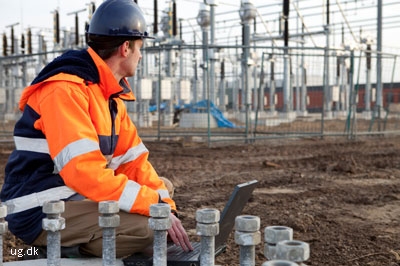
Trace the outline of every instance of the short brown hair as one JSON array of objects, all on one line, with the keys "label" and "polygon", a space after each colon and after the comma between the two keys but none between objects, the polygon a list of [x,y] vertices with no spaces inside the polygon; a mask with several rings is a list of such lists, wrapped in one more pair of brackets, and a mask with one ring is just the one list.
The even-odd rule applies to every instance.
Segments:
[{"label": "short brown hair", "polygon": [[133,43],[137,38],[134,39],[125,37],[114,37],[95,35],[88,35],[88,36],[87,44],[104,60],[110,58],[116,51],[118,47],[126,41],[130,41],[129,42],[130,47],[132,47]]}]

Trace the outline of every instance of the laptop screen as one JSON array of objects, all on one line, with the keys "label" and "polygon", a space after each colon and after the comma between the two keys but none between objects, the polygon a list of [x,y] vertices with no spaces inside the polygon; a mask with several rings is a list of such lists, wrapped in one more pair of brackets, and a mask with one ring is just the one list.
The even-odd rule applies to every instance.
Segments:
[{"label": "laptop screen", "polygon": [[215,247],[217,248],[225,244],[234,226],[236,216],[240,216],[245,206],[252,195],[252,193],[259,182],[257,180],[253,180],[248,182],[236,185],[224,209],[221,214],[220,223],[219,234],[215,238]]}]

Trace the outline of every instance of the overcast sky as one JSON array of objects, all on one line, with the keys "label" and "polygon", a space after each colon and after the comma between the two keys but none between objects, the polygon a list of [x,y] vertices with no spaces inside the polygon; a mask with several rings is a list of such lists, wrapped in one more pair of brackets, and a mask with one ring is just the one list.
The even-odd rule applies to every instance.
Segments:
[{"label": "overcast sky", "polygon": [[[10,30],[7,26],[20,23],[14,27],[15,34],[19,37],[21,32],[25,32],[28,27],[32,27],[32,33],[38,32],[40,28],[45,28],[52,31],[53,25],[53,19],[52,12],[57,9],[59,10],[61,27],[70,30],[74,25],[76,16],[67,14],[76,12],[86,8],[90,0],[0,0],[0,34],[6,33],[9,37]],[[385,29],[383,36],[384,46],[393,47],[400,50],[400,19],[398,19],[400,12],[400,4],[393,0],[385,0],[384,3],[395,3],[384,8],[383,17],[393,17],[393,20],[399,21],[397,28],[395,24],[391,24],[391,29]],[[204,0],[176,0],[178,18],[182,19],[195,18],[199,12],[200,3]],[[215,10],[216,14],[224,13],[226,11],[236,11],[232,13],[239,21],[239,10],[241,0],[213,0],[219,3]],[[365,24],[369,23],[373,26],[376,21],[376,10],[371,10],[367,14],[360,11],[352,11],[347,13],[349,20],[359,17],[363,15],[367,20]],[[153,13],[153,0],[138,0],[139,5],[147,16],[149,26],[153,23],[152,19]],[[312,1],[296,0],[290,0],[291,4],[296,3],[300,6],[310,3],[316,6],[321,5],[320,12],[323,13],[322,4],[325,0]],[[282,3],[284,0],[252,0],[255,6],[264,6]],[[359,0],[354,2],[360,10],[366,5],[372,5],[376,6],[377,0]],[[319,26],[318,29],[322,30],[322,18],[310,17],[310,20],[306,21],[307,26],[311,26],[317,22]],[[84,22],[88,20],[88,11],[79,12],[80,29],[83,29]],[[159,12],[163,11],[167,8],[170,1],[164,0],[158,0],[158,7]],[[266,13],[271,12],[277,19],[281,10],[271,11],[269,7],[262,10]],[[191,25],[200,37],[201,33],[195,20],[192,20]],[[332,18],[342,19],[340,12],[336,11]],[[292,5],[290,16],[293,17],[297,15]],[[94,0],[97,8],[104,0]],[[350,4],[344,1],[343,8],[350,8]],[[359,35],[359,28],[353,28],[355,35]],[[332,10],[337,1],[331,1]],[[269,27],[277,28],[277,25],[270,23]],[[371,32],[372,37],[376,38],[376,32]],[[221,21],[222,15],[215,20]],[[259,26],[257,30],[262,31],[262,26]],[[295,25],[291,23],[292,30]],[[159,14],[159,20],[162,18]]]},{"label": "overcast sky", "polygon": [[[74,16],[66,14],[71,12],[75,12],[87,7],[88,3],[95,2],[97,8],[103,1],[103,0],[24,0],[0,0],[0,31],[4,32],[5,27],[19,22],[20,23],[19,27],[27,28],[28,27],[52,27],[52,13],[55,9],[59,9],[60,19],[60,24],[72,26],[74,23]],[[177,10],[179,18],[183,19],[196,17],[198,13],[201,0],[177,0]],[[138,0],[138,3],[142,10],[149,15],[153,14],[153,0]],[[229,4],[230,0],[220,1],[219,10],[236,8],[239,9],[240,1],[236,0],[237,4]],[[160,12],[164,10],[169,6],[166,0],[158,0],[158,9]],[[88,16],[88,12],[83,12],[78,14],[81,21],[87,20]],[[252,2],[256,5],[257,3],[261,4],[265,0],[256,0]],[[269,0],[272,2],[277,2],[277,0]]]}]

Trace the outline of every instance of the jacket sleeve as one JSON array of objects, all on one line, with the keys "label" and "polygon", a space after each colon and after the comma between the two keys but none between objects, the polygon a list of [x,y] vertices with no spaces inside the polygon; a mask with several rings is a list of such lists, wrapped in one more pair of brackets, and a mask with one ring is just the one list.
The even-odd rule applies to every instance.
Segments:
[{"label": "jacket sleeve", "polygon": [[[119,135],[119,140],[114,155],[110,165],[116,169],[116,173],[127,175],[129,180],[141,185],[143,192],[147,190],[156,191],[158,194],[161,201],[168,203],[171,207],[171,209],[176,211],[176,206],[174,201],[172,200],[164,183],[159,177],[152,165],[148,159],[149,152],[138,135],[137,130],[126,111],[125,105],[121,100],[119,103],[119,114],[121,114],[121,123]],[[138,202],[132,206],[132,210],[136,209],[140,203]]]},{"label": "jacket sleeve", "polygon": [[[98,133],[95,127],[95,123],[112,123],[106,108],[98,118],[106,121],[100,122],[93,118],[93,112],[91,108],[88,94],[83,92],[81,87],[70,82],[55,82],[47,86],[57,86],[61,88],[52,88],[48,94],[41,93],[39,106],[41,115],[40,119],[36,122],[35,127],[45,133],[49,148],[50,155],[54,161],[56,169],[64,180],[65,184],[75,191],[96,202],[104,200],[115,200],[119,202],[121,210],[138,213],[144,215],[149,215],[149,205],[159,202],[159,195],[155,188],[162,186],[161,184],[151,185],[156,178],[156,174],[148,162],[146,152],[142,154],[134,161],[132,169],[139,173],[142,172],[152,176],[151,180],[144,184],[142,178],[128,178],[127,174],[122,171],[116,171],[109,167],[109,162],[100,150]],[[132,146],[140,143],[132,142],[135,138],[126,140]]]}]

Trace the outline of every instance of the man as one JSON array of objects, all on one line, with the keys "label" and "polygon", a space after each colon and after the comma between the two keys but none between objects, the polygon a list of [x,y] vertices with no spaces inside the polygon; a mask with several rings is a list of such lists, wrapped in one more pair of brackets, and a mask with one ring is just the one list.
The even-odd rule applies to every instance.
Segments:
[{"label": "man", "polygon": [[5,169],[6,177],[1,193],[1,199],[8,207],[9,213],[7,217],[10,231],[28,244],[39,246],[46,246],[46,232],[42,230],[41,222],[44,217],[41,207],[46,200],[64,200],[66,227],[61,233],[61,247],[79,247],[79,253],[102,257],[102,232],[98,225],[98,202],[105,200],[115,200],[119,202],[121,223],[116,232],[116,256],[120,257],[141,251],[152,244],[153,234],[148,225],[149,208],[151,204],[162,202],[170,204],[172,227],[167,231],[172,241],[187,251],[192,249],[188,236],[176,214],[176,206],[169,193],[165,184],[148,161],[148,151],[137,134],[137,130],[129,118],[123,100],[131,101],[135,99],[126,78],[133,75],[142,56],[140,50],[145,38],[149,38],[144,17],[138,6],[131,0],[106,0],[95,11],[87,31],[88,50],[69,51],[49,63],[23,92],[19,105],[23,113],[21,119],[16,123],[14,134],[16,148],[11,155]]}]

